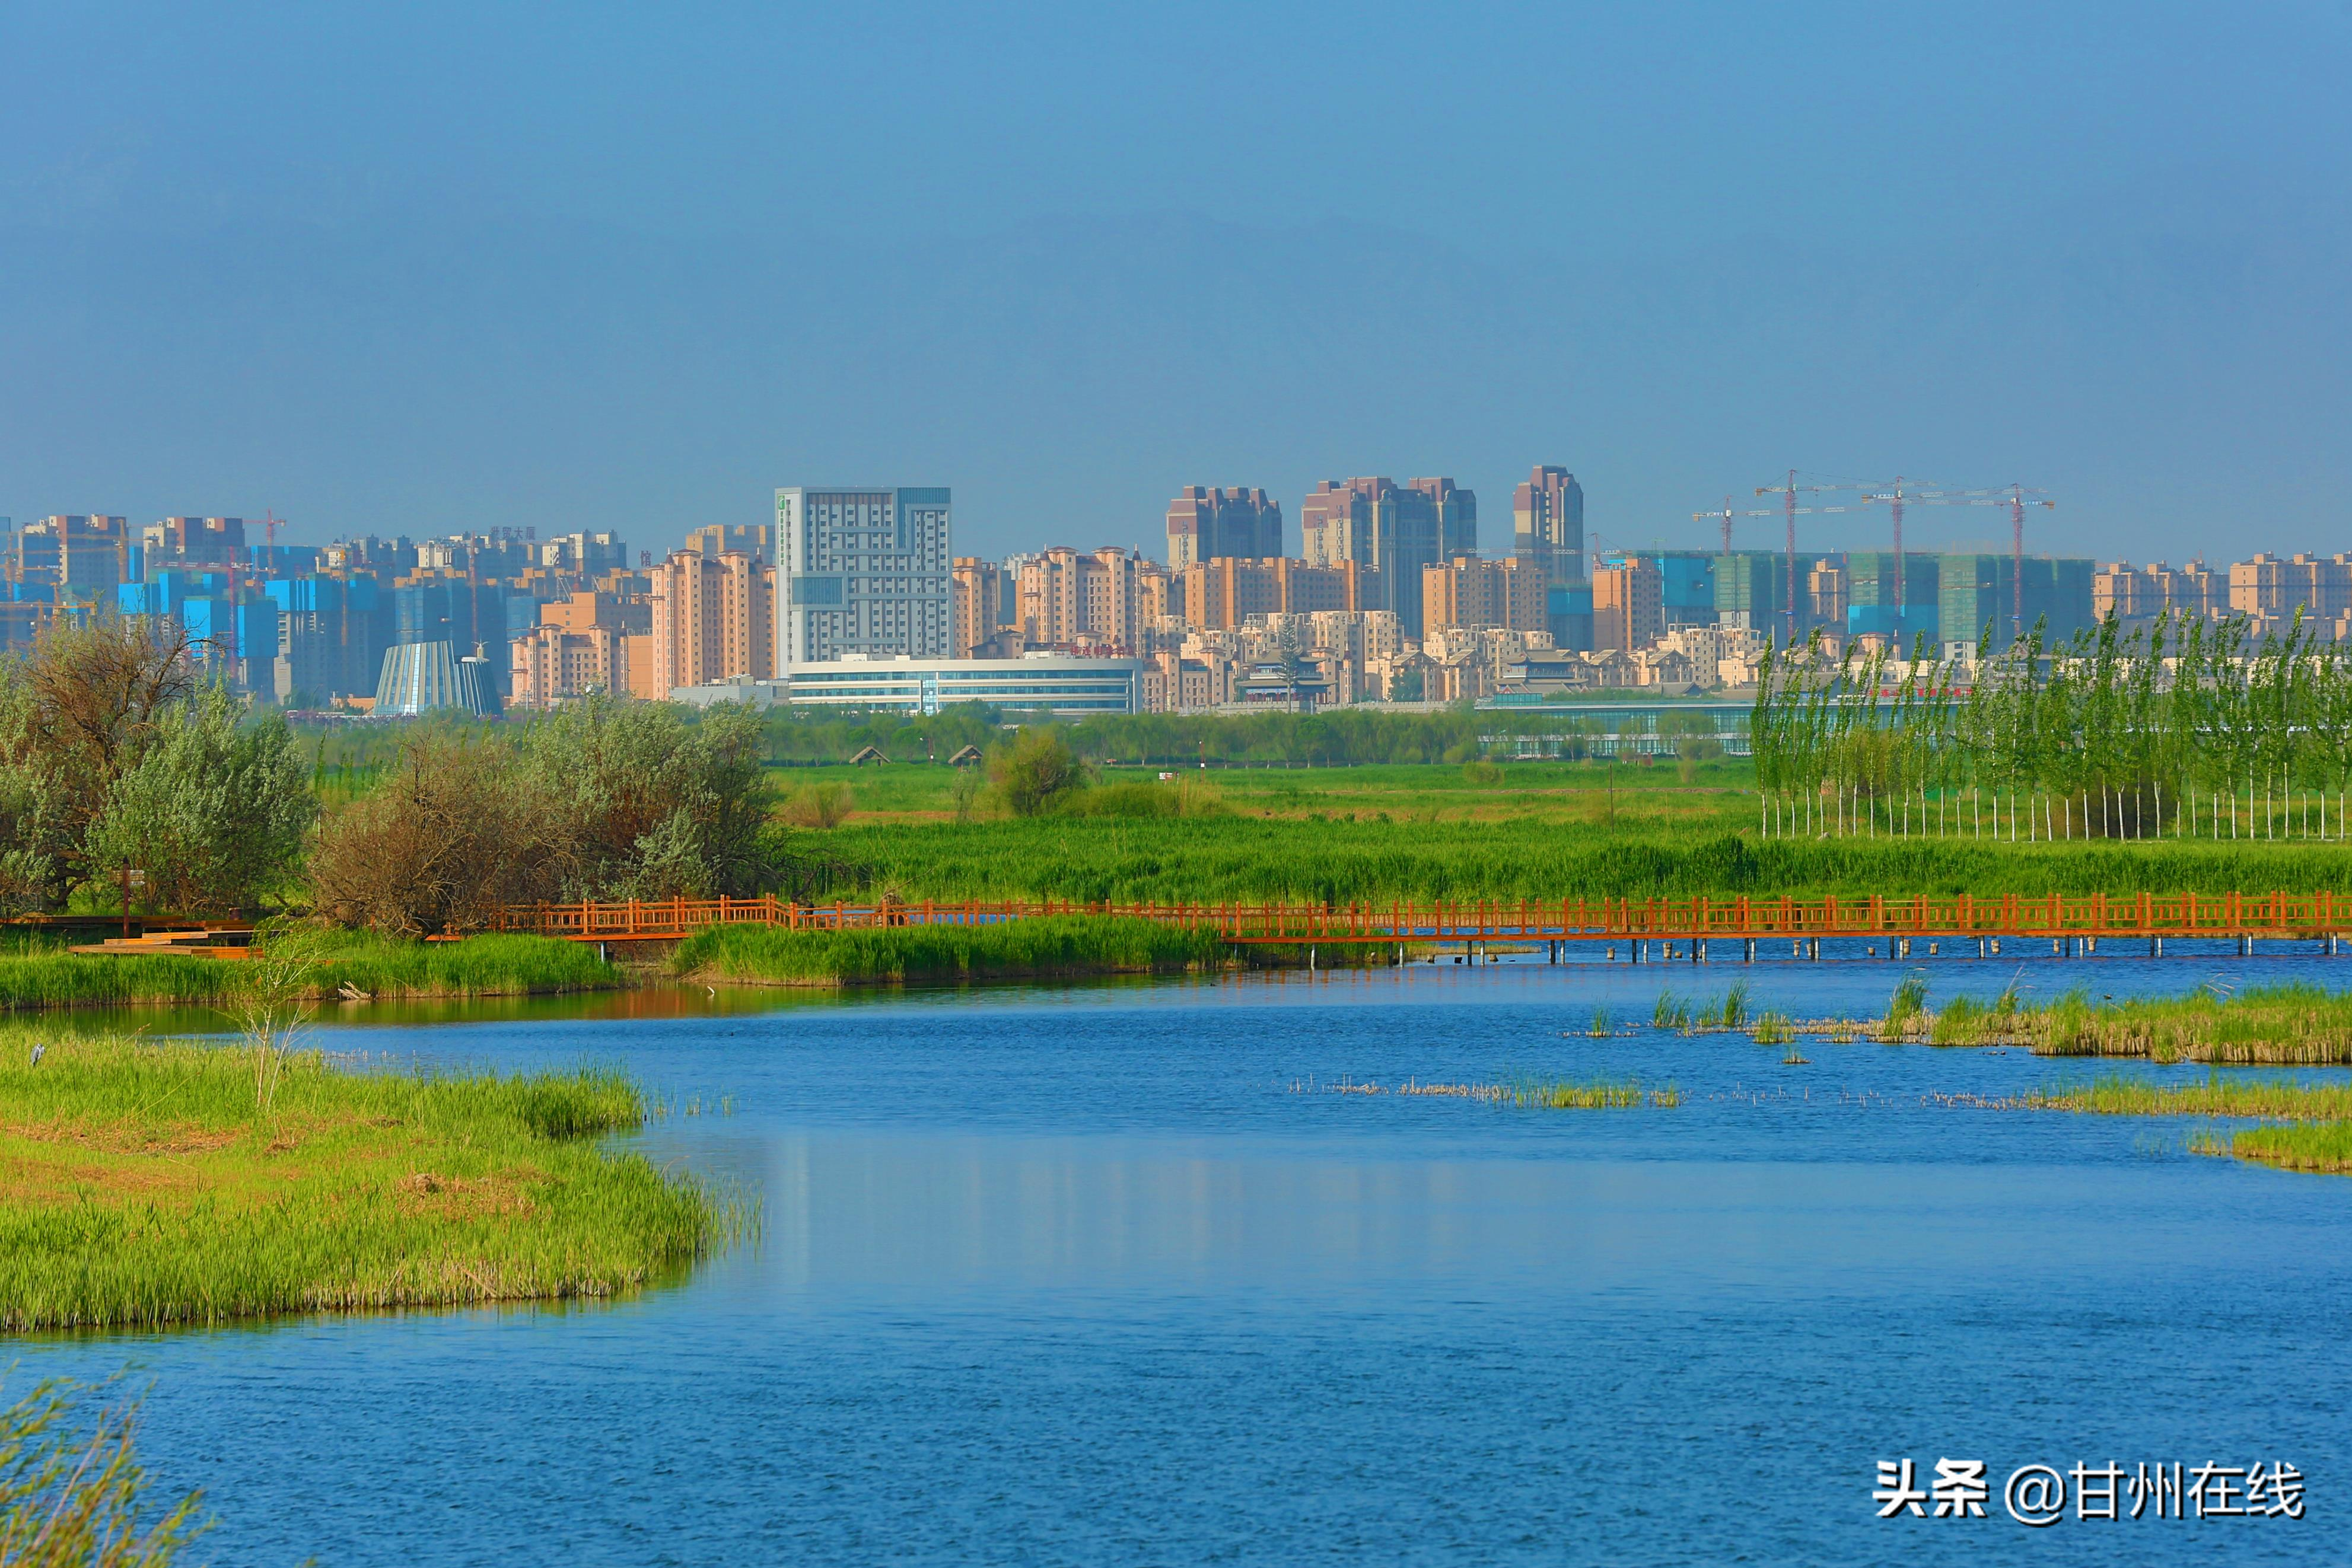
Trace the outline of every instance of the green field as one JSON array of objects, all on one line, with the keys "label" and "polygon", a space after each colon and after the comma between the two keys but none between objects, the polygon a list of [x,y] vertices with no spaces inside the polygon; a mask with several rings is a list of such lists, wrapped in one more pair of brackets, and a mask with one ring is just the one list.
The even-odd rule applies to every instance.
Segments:
[{"label": "green field", "polygon": [[693,1181],[600,1145],[601,1136],[636,1128],[649,1109],[633,1084],[593,1069],[515,1078],[356,1072],[336,1069],[314,1052],[284,1056],[265,1111],[257,1087],[265,1060],[253,1051],[112,1037],[47,1038],[37,1057],[22,1030],[0,1033],[0,1329],[205,1322],[269,1312],[617,1294],[676,1272],[731,1234],[744,1216]]},{"label": "green field", "polygon": [[1687,784],[1674,765],[1532,762],[1475,769],[1448,765],[1209,769],[1213,810],[1180,817],[1150,810],[1153,796],[1173,801],[1152,770],[1105,769],[1103,789],[1050,814],[1019,820],[990,810],[984,799],[959,821],[952,769],[921,765],[774,770],[782,790],[831,782],[851,791],[848,811],[836,827],[798,832],[798,848],[824,869],[812,884],[820,898],[887,893],[912,901],[1041,897],[1079,901],[1278,901],[1341,904],[1394,900],[1805,894],[2224,893],[2352,889],[2352,845],[2162,840],[2014,844],[1960,837],[1762,838],[1746,763],[1707,762]]}]

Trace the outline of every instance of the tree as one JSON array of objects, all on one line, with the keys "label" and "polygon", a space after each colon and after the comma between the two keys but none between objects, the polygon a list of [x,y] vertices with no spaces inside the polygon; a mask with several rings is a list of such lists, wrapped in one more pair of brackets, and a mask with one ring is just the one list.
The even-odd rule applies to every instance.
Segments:
[{"label": "tree", "polygon": [[1086,770],[1057,726],[1040,726],[1023,728],[1010,744],[1001,747],[989,759],[990,779],[1013,816],[1036,816],[1087,783]]},{"label": "tree", "polygon": [[188,703],[197,685],[187,642],[172,623],[105,618],[80,626],[58,622],[44,632],[29,658],[0,663],[0,891],[22,907],[61,908],[76,890],[103,872],[93,859],[92,839],[119,781],[140,766],[170,716]]},{"label": "tree", "polygon": [[568,845],[546,800],[504,744],[426,737],[409,744],[383,784],[324,823],[314,842],[310,866],[314,909],[339,923],[410,938],[482,929],[507,905],[556,898],[569,872]]},{"label": "tree", "polygon": [[568,895],[582,898],[655,898],[755,895],[777,886],[779,838],[767,824],[770,802],[757,715],[737,704],[715,706],[690,725],[675,706],[598,697],[565,708],[523,733],[520,757],[570,838],[565,883]]},{"label": "tree", "polygon": [[142,758],[116,780],[89,841],[89,866],[100,876],[142,869],[151,898],[163,907],[186,913],[226,913],[257,905],[262,895],[296,872],[316,806],[306,768],[284,719],[276,714],[246,725],[225,687],[207,683],[184,704],[160,716]]}]

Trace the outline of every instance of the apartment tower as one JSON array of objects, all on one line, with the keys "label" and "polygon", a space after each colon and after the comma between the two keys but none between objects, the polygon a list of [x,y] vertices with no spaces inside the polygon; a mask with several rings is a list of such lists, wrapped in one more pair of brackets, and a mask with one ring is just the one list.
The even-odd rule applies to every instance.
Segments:
[{"label": "apartment tower", "polygon": [[945,658],[952,653],[951,504],[948,487],[825,488],[795,486],[775,492],[779,601],[775,670],[783,674],[798,664],[836,660],[852,655]]},{"label": "apartment tower", "polygon": [[1186,486],[1170,506],[1167,515],[1168,565],[1177,570],[1216,558],[1270,559],[1284,553],[1281,507],[1260,488]]},{"label": "apartment tower", "polygon": [[1548,585],[1580,580],[1584,576],[1584,496],[1573,474],[1557,465],[1536,465],[1529,479],[1517,486],[1514,497],[1514,555],[1529,562]]}]

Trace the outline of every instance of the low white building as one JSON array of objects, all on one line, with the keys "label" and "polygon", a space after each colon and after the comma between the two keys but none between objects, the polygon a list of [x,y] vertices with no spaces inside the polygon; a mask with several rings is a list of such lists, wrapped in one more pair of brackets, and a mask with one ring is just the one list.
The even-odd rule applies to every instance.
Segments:
[{"label": "low white building", "polygon": [[1018,714],[1046,708],[1058,717],[1139,712],[1142,659],[1085,657],[1040,652],[1017,659],[922,659],[900,655],[797,664],[778,679],[726,682],[673,690],[672,700],[698,705],[724,702],[889,709],[928,714],[959,703],[982,702]]}]

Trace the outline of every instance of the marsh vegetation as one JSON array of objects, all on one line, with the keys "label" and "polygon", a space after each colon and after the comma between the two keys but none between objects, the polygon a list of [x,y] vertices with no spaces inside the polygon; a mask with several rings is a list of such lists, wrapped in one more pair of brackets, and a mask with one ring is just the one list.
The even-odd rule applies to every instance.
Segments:
[{"label": "marsh vegetation", "polygon": [[263,1313],[621,1294],[680,1270],[740,1230],[751,1217],[739,1203],[599,1139],[637,1128],[649,1110],[639,1090],[616,1073],[593,1069],[512,1077],[344,1071],[310,1050],[258,1063],[254,1050],[116,1036],[37,1039],[20,1027],[0,1034],[0,1325],[12,1331],[200,1322]]}]

